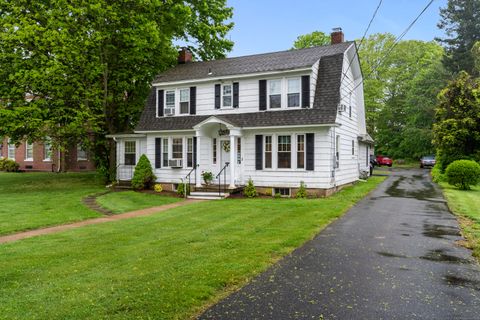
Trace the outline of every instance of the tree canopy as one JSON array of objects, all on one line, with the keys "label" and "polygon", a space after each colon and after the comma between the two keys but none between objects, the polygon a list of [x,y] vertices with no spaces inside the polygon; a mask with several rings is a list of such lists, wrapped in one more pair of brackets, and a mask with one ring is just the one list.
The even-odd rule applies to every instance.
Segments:
[{"label": "tree canopy", "polygon": [[105,0],[81,1],[77,0],[35,1],[1,1],[0,6],[0,127],[0,136],[6,135],[17,141],[24,139],[35,140],[50,136],[55,147],[64,148],[74,140],[93,145],[99,166],[105,166],[104,160],[115,156],[113,145],[105,142],[104,134],[130,131],[138,118],[149,91],[151,82],[156,74],[175,64],[178,51],[173,42],[178,40],[188,43],[197,58],[205,60],[224,57],[226,52],[232,49],[233,43],[224,38],[234,24],[226,21],[232,17],[232,9],[226,6],[226,0],[147,1],[127,0],[117,1]]},{"label": "tree canopy", "polygon": [[473,75],[474,67],[474,62],[471,50],[476,41],[480,41],[480,0],[449,0],[445,8],[440,9],[441,20],[438,24],[439,28],[445,30],[446,37],[437,39],[444,44],[445,48],[444,64],[447,69],[453,73],[457,73],[463,70]]},{"label": "tree canopy", "polygon": [[296,49],[307,48],[317,46],[321,46],[330,44],[330,36],[320,31],[314,31],[314,32],[298,36],[296,40],[294,41],[292,49]]}]

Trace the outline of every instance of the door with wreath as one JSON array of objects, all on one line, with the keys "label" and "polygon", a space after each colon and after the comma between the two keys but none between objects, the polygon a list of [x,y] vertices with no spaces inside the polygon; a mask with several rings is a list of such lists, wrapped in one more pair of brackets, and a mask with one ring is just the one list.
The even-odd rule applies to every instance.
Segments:
[{"label": "door with wreath", "polygon": [[[224,167],[227,162],[230,162],[230,141],[227,139],[222,139],[224,140],[220,140],[220,166],[219,170],[220,170]],[[221,184],[224,184],[224,175],[226,178],[225,184],[230,184],[230,167],[227,167],[222,173],[220,179],[221,177]]]}]

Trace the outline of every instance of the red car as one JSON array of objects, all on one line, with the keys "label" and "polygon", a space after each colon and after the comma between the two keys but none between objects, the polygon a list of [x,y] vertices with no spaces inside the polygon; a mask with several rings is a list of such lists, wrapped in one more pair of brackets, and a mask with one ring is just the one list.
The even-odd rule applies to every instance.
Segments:
[{"label": "red car", "polygon": [[385,165],[389,167],[391,167],[393,162],[389,157],[378,155],[376,158],[377,164],[380,166]]}]

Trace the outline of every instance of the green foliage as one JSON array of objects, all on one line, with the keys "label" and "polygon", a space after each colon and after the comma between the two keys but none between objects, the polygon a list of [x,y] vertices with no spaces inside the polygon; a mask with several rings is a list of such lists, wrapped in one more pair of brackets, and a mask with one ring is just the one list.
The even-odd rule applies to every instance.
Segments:
[{"label": "green foliage", "polygon": [[385,59],[396,38],[391,34],[373,34],[365,40],[359,50],[360,60],[364,76],[364,88],[367,130],[376,141],[376,151],[381,154],[388,154],[394,158],[411,159],[417,159],[426,154],[435,153],[431,142],[432,138],[432,126],[434,119],[434,109],[437,103],[436,97],[438,93],[446,84],[446,73],[441,63],[443,49],[437,43],[409,40],[400,42]]},{"label": "green foliage", "polygon": [[447,178],[447,182],[451,185],[455,186],[461,190],[469,190],[471,186],[477,185],[480,181],[480,166],[477,162],[470,160],[457,160],[448,165],[445,172]]},{"label": "green foliage", "polygon": [[314,32],[307,34],[298,36],[296,40],[294,42],[292,49],[299,49],[312,47],[316,46],[320,46],[329,45],[331,41],[330,36],[320,31],[314,31]]},{"label": "green foliage", "polygon": [[206,185],[210,184],[213,179],[213,175],[212,172],[208,171],[203,171],[201,174],[202,177]]},{"label": "green foliage", "polygon": [[251,178],[249,178],[248,182],[246,187],[244,188],[243,193],[246,197],[251,198],[257,197],[257,195],[258,195],[255,187]]},{"label": "green foliage", "polygon": [[138,190],[147,189],[151,189],[156,180],[156,176],[154,175],[152,167],[150,162],[146,155],[142,154],[135,168],[134,174],[131,183],[133,189]]},{"label": "green foliage", "polygon": [[[187,195],[190,194],[190,186],[189,184],[185,184],[182,182],[183,183],[179,183],[177,187],[177,194],[180,196],[185,197],[185,188],[186,190]],[[185,187],[186,185],[186,189]]]},{"label": "green foliage", "polygon": [[[197,59],[205,60],[224,57],[226,51],[232,50],[233,42],[225,38],[234,25],[228,21],[232,16],[232,8],[226,7],[226,0],[146,1],[139,2],[134,0],[118,1],[97,0],[85,1],[73,0],[69,1],[4,1],[0,6],[0,80],[0,136],[8,136],[15,142],[25,139],[35,141],[49,136],[55,149],[62,151],[74,143],[83,142],[95,155],[96,164],[114,170],[115,158],[115,144],[106,139],[104,135],[130,131],[135,126],[150,90],[150,85],[155,76],[176,64],[177,52],[174,40],[196,45],[190,47]],[[32,94],[29,101],[24,98],[26,93]]]},{"label": "green foliage", "polygon": [[441,20],[438,25],[439,28],[445,30],[446,38],[437,39],[445,45],[446,51],[443,61],[446,68],[453,73],[457,73],[463,70],[473,75],[475,70],[475,65],[471,50],[476,41],[480,40],[480,0],[449,0],[446,8],[440,9]]},{"label": "green foliage", "polygon": [[177,197],[131,191],[125,191],[123,192],[114,192],[108,193],[97,198],[96,201],[103,207],[117,214],[147,208],[154,207],[177,202],[183,200]]},{"label": "green foliage", "polygon": [[275,199],[280,199],[282,197],[281,194],[282,193],[275,193],[274,196]]},{"label": "green foliage", "polygon": [[6,158],[2,158],[4,159],[0,159],[0,171],[13,172],[17,172],[19,169],[19,164],[14,161],[14,160]]},{"label": "green foliage", "polygon": [[474,74],[479,75],[480,75],[480,41],[477,41],[472,48],[471,53],[474,60],[474,67],[475,69]]},{"label": "green foliage", "polygon": [[307,198],[306,186],[304,182],[302,181],[300,181],[300,186],[296,194],[296,198]]},{"label": "green foliage", "polygon": [[446,177],[444,173],[442,173],[441,165],[439,163],[435,163],[437,164],[432,168],[431,172],[432,180],[436,183],[444,182],[446,181]]},{"label": "green foliage", "polygon": [[433,141],[438,151],[438,160],[443,171],[452,161],[460,159],[467,159],[480,160],[480,80],[474,78],[462,71],[455,80],[450,82],[446,88],[439,95],[439,104],[436,110],[436,122],[433,127]]}]

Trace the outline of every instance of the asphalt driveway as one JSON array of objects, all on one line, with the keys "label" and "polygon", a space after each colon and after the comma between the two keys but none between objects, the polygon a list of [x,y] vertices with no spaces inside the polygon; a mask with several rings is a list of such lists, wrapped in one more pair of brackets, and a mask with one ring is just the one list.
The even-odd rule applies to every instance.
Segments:
[{"label": "asphalt driveway", "polygon": [[455,244],[461,237],[456,219],[448,210],[440,190],[431,182],[428,170],[398,170],[375,191],[359,203],[340,219],[333,223],[311,241],[256,278],[248,285],[205,312],[199,319],[411,319],[480,319],[480,269],[468,250]]}]

